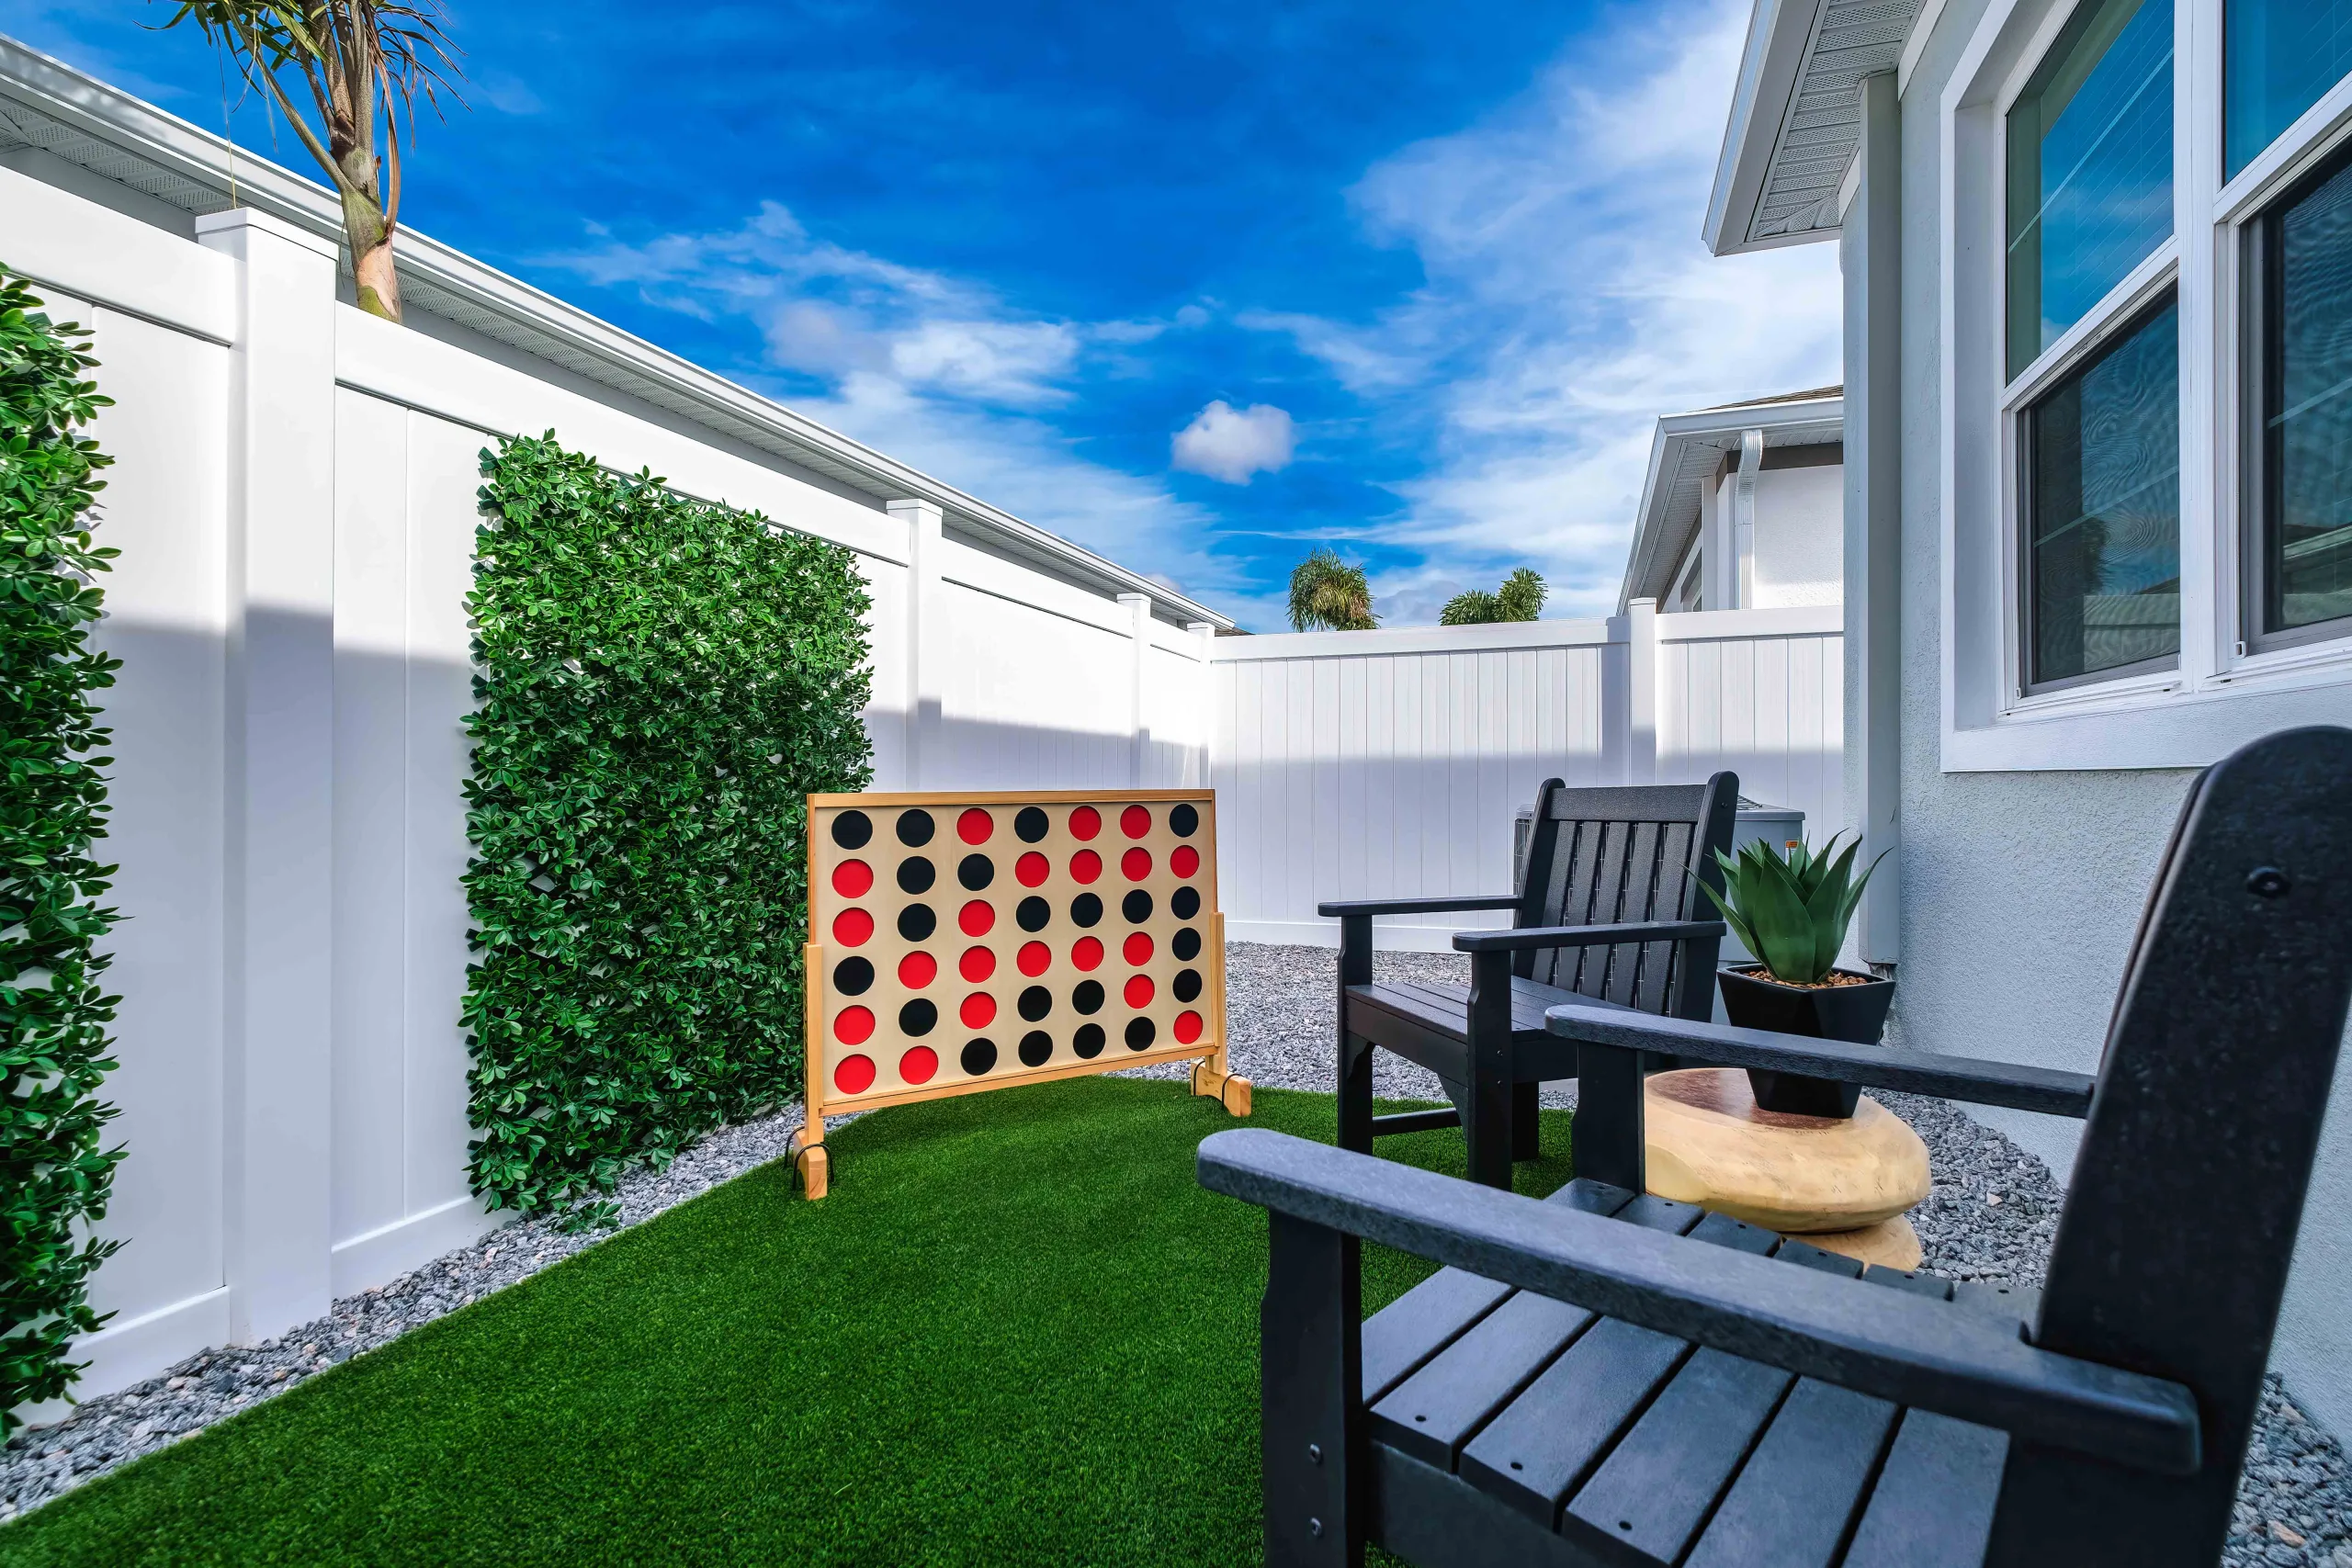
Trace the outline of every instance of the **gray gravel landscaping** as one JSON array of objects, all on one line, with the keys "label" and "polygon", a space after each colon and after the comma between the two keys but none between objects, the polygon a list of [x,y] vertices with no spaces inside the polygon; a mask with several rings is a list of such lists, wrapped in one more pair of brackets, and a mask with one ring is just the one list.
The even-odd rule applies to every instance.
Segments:
[{"label": "gray gravel landscaping", "polygon": [[[569,1233],[548,1220],[509,1225],[383,1287],[335,1302],[332,1314],[258,1347],[207,1350],[148,1382],[84,1403],[65,1421],[19,1433],[0,1453],[0,1521],[193,1432],[593,1245],[612,1232]],[[2061,1193],[2042,1163],[1946,1102],[1887,1094],[1883,1100],[1918,1130],[1930,1150],[1934,1191],[1912,1215],[1930,1270],[1953,1278],[2039,1286],[2054,1231]],[[2295,1406],[2275,1379],[2268,1382],[2223,1562],[2233,1568],[2352,1568],[2352,1472],[2342,1445]],[[1235,943],[1227,951],[1227,998],[1234,1068],[1258,1085],[1327,1091],[1332,1087],[1331,1037],[1336,953],[1328,949]],[[620,1226],[633,1225],[782,1154],[798,1116],[790,1111],[715,1133],[661,1172],[634,1171],[617,1191]],[[1381,953],[1381,977],[1467,984],[1467,961],[1456,954]],[[1434,1077],[1384,1053],[1375,1061],[1375,1092],[1389,1099],[1440,1099]],[[1573,1107],[1574,1086],[1552,1086],[1545,1103]],[[1148,1077],[1182,1076],[1179,1067],[1138,1070]]]}]

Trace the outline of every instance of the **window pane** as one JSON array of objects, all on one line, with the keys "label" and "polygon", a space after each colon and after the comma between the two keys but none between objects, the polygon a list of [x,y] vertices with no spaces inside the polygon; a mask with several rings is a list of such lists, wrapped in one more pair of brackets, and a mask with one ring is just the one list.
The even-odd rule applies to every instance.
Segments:
[{"label": "window pane", "polygon": [[2007,360],[2012,378],[2086,314],[2172,232],[2172,6],[2164,0],[2086,0],[2058,39],[2008,116]]},{"label": "window pane", "polygon": [[2265,630],[2278,632],[2352,615],[2352,165],[2343,166],[2264,220],[2268,277],[2265,301],[2264,453],[2267,576]]},{"label": "window pane", "polygon": [[2352,0],[2227,0],[2225,28],[2225,159],[2227,175],[2233,177],[2352,68]]},{"label": "window pane", "polygon": [[2178,363],[2177,308],[2169,302],[2034,404],[2027,413],[2028,680],[2037,686],[2177,655],[2179,643]]}]

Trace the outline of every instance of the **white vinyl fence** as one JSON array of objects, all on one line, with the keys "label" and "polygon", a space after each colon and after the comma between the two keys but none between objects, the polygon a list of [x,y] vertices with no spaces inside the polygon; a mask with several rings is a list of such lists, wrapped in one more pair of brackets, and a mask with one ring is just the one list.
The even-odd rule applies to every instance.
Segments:
[{"label": "white vinyl fence", "polygon": [[[1406,631],[1292,635],[1218,639],[1209,670],[1215,695],[1209,777],[1219,794],[1220,887],[1230,932],[1236,939],[1335,945],[1338,923],[1314,914],[1324,899],[1496,893],[1510,890],[1513,816],[1548,776],[1577,785],[1702,781],[1719,768],[1736,771],[1747,798],[1803,810],[1816,839],[1842,824],[1841,615],[1837,606],[1657,615],[1645,600],[1622,618]],[[1453,930],[1502,918],[1435,915],[1384,920],[1385,945],[1443,949]]]}]

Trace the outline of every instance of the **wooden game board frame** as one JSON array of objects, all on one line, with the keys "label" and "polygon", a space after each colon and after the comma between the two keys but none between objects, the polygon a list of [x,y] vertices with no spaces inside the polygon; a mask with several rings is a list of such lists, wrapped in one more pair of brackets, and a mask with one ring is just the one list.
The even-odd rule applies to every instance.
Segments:
[{"label": "wooden game board frame", "polygon": [[[1080,804],[1214,802],[1214,792],[1205,788],[1102,789],[1059,791],[897,792],[809,795],[807,882],[813,894],[818,882],[817,811],[829,808],[1054,806]],[[812,940],[804,944],[804,1122],[787,1145],[808,1199],[822,1199],[830,1190],[830,1156],[825,1145],[823,1119],[827,1107],[824,1046],[825,944]],[[1227,1021],[1225,920],[1221,908],[1210,910],[1211,993],[1207,1036],[1187,1048],[1153,1052],[1151,1062],[1193,1060],[1188,1087],[1193,1095],[1216,1099],[1232,1116],[1248,1117],[1251,1109],[1251,1082],[1230,1069]],[[1123,1070],[1136,1062],[1106,1055],[1102,1058],[1032,1070],[1006,1079],[965,1079],[835,1102],[835,1109],[865,1111]]]}]

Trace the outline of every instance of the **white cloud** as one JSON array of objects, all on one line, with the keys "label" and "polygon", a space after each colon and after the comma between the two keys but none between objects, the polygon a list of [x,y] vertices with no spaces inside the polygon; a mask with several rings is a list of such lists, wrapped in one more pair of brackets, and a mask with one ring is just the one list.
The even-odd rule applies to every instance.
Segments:
[{"label": "white cloud", "polygon": [[1399,428],[1434,421],[1435,462],[1400,491],[1401,513],[1371,534],[1424,555],[1424,565],[1374,581],[1390,620],[1433,618],[1442,585],[1457,578],[1480,585],[1519,564],[1533,564],[1552,583],[1551,613],[1582,615],[1613,607],[1656,416],[1838,378],[1840,300],[1834,247],[1815,244],[1718,260],[1697,239],[1749,8],[1742,0],[1673,0],[1623,12],[1611,31],[1583,39],[1520,97],[1467,129],[1406,147],[1372,168],[1350,194],[1369,235],[1417,253],[1424,283],[1367,322],[1262,310],[1238,317],[1245,325],[1285,333]]},{"label": "white cloud", "polygon": [[1069,321],[1021,314],[984,287],[816,239],[784,206],[769,201],[736,230],[626,243],[594,226],[587,247],[540,260],[606,287],[634,285],[648,301],[707,321],[741,316],[759,326],[771,365],[823,380],[825,394],[792,400],[802,412],[1006,510],[1191,594],[1216,592],[1223,601],[1246,588],[1232,563],[1208,552],[1217,519],[1206,509],[1176,499],[1162,483],[1097,464],[1037,414],[1069,400],[1069,382],[1087,365],[1123,374],[1132,349],[1174,329],[1200,326],[1207,314],[1187,306],[1166,321]]},{"label": "white cloud", "polygon": [[1247,484],[1255,472],[1277,472],[1291,463],[1296,442],[1295,424],[1287,412],[1274,405],[1258,404],[1238,411],[1221,400],[1210,401],[1171,441],[1172,461],[1177,468],[1202,474],[1229,484]]}]

